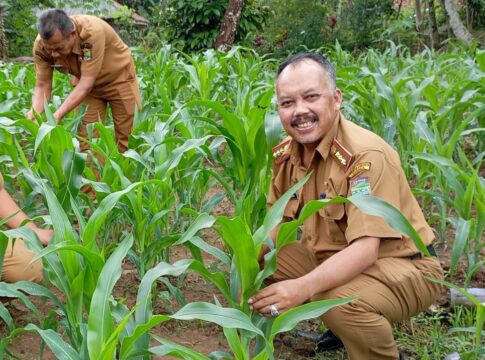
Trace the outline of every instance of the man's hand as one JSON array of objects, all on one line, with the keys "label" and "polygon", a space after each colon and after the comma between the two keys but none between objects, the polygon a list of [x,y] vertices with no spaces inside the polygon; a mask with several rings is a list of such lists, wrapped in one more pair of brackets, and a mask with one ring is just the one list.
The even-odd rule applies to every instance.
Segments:
[{"label": "man's hand", "polygon": [[30,120],[35,122],[37,121],[34,115],[32,110],[31,110],[29,111],[25,114],[25,117]]},{"label": "man's hand", "polygon": [[251,310],[257,311],[266,317],[272,317],[270,306],[274,305],[279,313],[283,312],[302,304],[310,298],[310,294],[302,283],[300,279],[292,279],[279,282],[271,285],[263,289],[253,296],[248,300]]},{"label": "man's hand", "polygon": [[40,228],[34,223],[31,221],[26,224],[26,226],[32,229],[36,234],[41,242],[44,246],[47,246],[49,242],[52,238],[54,233],[53,234],[53,230]]},{"label": "man's hand", "polygon": [[56,122],[58,125],[61,122],[62,118],[62,116],[56,111],[53,115]]},{"label": "man's hand", "polygon": [[39,239],[44,246],[47,246],[52,238],[54,233],[53,234],[53,230],[49,229],[37,228],[38,229],[34,230],[39,238]]}]

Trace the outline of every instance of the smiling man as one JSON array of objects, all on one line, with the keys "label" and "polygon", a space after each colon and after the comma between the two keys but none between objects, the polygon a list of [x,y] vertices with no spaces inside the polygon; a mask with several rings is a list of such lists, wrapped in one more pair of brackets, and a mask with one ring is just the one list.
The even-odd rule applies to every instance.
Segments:
[{"label": "smiling man", "polygon": [[[87,104],[87,110],[78,134],[83,138],[87,137],[87,124],[105,120],[107,106],[109,103],[112,112],[118,148],[122,152],[128,148],[128,137],[132,130],[135,108],[141,109],[141,101],[131,51],[109,24],[94,16],[85,15],[69,16],[62,10],[52,9],[43,12],[37,21],[38,34],[33,47],[36,72],[36,83],[32,103],[32,110],[27,113],[26,118],[34,120],[33,110],[39,113],[44,112],[44,102],[51,99],[53,73],[54,69],[71,76],[74,88],[54,114],[55,120],[59,123],[65,115],[82,104]],[[88,144],[82,143],[82,149],[86,149]]]},{"label": "smiling man", "polygon": [[[301,240],[284,247],[278,254],[276,271],[269,280],[271,284],[250,298],[250,307],[265,316],[275,316],[308,301],[339,298],[357,295],[359,299],[349,304],[332,309],[322,316],[322,320],[343,343],[351,360],[399,359],[400,355],[393,337],[391,324],[411,317],[424,310],[435,301],[441,290],[439,285],[424,278],[428,276],[442,278],[442,270],[436,257],[423,257],[410,239],[393,230],[383,219],[363,213],[352,204],[331,204],[314,215],[303,224]],[[340,112],[342,93],[336,86],[335,71],[325,58],[315,53],[300,53],[289,58],[280,65],[276,82],[277,105],[281,122],[289,137],[274,149],[274,172],[268,199],[269,207],[292,186],[312,171],[310,179],[289,202],[284,213],[284,219],[288,221],[297,218],[302,207],[311,200],[359,194],[376,196],[392,204],[406,216],[419,234],[432,254],[433,233],[409,187],[396,152],[383,139],[345,119]],[[270,236],[275,240],[277,228]],[[266,250],[259,255],[261,260]]]}]

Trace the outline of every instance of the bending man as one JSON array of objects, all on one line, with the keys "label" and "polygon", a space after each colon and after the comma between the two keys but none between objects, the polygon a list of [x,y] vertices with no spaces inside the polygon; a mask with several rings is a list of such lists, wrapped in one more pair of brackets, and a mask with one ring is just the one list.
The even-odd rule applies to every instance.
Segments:
[{"label": "bending man", "polygon": [[[42,13],[38,20],[37,26],[39,33],[33,47],[36,72],[36,83],[32,103],[32,110],[25,116],[34,121],[33,109],[38,113],[44,112],[44,102],[51,99],[53,70],[56,69],[62,73],[71,74],[74,88],[54,114],[55,120],[59,123],[65,115],[81,104],[87,104],[87,110],[78,134],[87,139],[87,125],[100,120],[105,121],[107,103],[109,104],[112,112],[118,148],[123,153],[128,147],[128,137],[132,130],[135,108],[141,109],[141,103],[134,65],[130,50],[108,23],[94,16],[85,15],[69,16],[62,10],[52,9]],[[88,145],[82,142],[82,149],[86,150]]]}]

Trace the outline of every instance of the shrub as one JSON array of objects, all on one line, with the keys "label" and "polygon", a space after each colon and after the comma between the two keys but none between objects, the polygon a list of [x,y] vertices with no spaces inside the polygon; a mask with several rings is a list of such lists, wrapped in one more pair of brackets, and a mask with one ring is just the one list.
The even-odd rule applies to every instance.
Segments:
[{"label": "shrub", "polygon": [[[161,40],[168,42],[176,47],[186,51],[194,51],[203,49],[212,48],[218,35],[222,21],[228,2],[228,0],[196,0],[192,1],[180,0],[167,0],[161,10]],[[255,30],[261,28],[269,12],[268,7],[259,5],[258,1],[252,0],[247,0],[244,5],[236,37],[236,41],[240,41]]]}]

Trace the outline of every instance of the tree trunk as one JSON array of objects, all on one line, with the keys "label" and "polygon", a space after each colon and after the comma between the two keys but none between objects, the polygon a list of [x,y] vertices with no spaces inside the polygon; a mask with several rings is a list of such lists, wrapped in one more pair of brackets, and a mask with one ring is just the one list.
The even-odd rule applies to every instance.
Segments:
[{"label": "tree trunk", "polygon": [[416,22],[416,28],[418,32],[421,32],[422,29],[421,28],[423,20],[421,9],[421,4],[420,0],[415,0],[415,4]]},{"label": "tree trunk", "polygon": [[445,0],[440,0],[440,5],[443,10],[444,10],[446,18],[446,23],[447,37],[450,38],[452,34],[451,32],[450,19],[448,14],[446,11],[446,9]]},{"label": "tree trunk", "polygon": [[459,16],[457,11],[453,0],[445,0],[446,11],[449,17],[450,21],[450,26],[456,38],[466,43],[467,44],[471,44],[474,39],[473,37],[467,29],[463,24]]},{"label": "tree trunk", "polygon": [[227,51],[234,42],[244,3],[244,0],[229,0],[228,6],[225,12],[220,32],[215,43],[215,48],[222,51]]},{"label": "tree trunk", "polygon": [[430,43],[430,47],[434,49],[438,46],[440,42],[436,17],[434,4],[434,0],[426,0],[426,4],[428,9],[429,21]]},{"label": "tree trunk", "polygon": [[1,5],[0,6],[0,59],[4,60],[4,62],[7,58],[8,50],[8,43],[6,38],[3,17],[3,9]]}]

